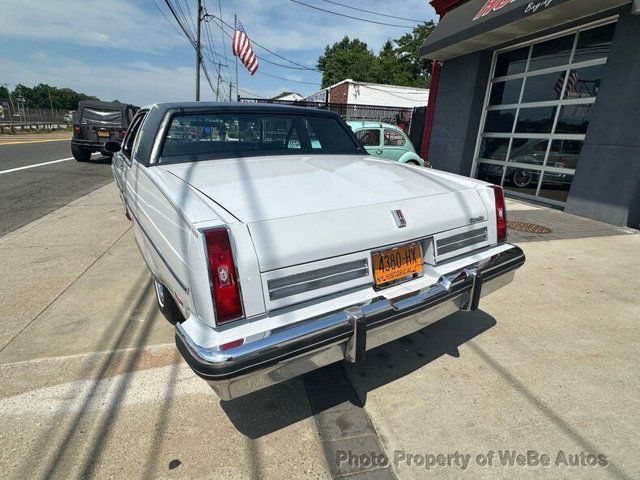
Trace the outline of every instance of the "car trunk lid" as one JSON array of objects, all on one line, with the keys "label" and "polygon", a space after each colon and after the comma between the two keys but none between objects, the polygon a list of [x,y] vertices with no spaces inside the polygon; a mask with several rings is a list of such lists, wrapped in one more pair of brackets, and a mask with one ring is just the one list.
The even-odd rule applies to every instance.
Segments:
[{"label": "car trunk lid", "polygon": [[[239,220],[249,226],[262,272],[416,239],[469,224],[469,219],[488,215],[472,183],[440,175],[420,167],[409,167],[392,162],[362,156],[340,155],[258,157],[229,160],[219,160],[165,165],[161,167],[179,177],[222,206]],[[392,210],[401,210],[406,222],[406,227],[398,227]]]}]

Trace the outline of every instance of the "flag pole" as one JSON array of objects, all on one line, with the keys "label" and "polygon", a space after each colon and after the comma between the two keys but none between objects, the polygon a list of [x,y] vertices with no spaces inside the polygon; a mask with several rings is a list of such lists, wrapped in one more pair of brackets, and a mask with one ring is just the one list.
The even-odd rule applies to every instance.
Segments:
[{"label": "flag pole", "polygon": [[[239,101],[238,77],[238,57],[236,54],[235,61],[235,72],[236,81],[235,83],[237,96],[236,94],[236,100]],[[237,28],[237,14],[234,14],[234,28],[238,29]]]}]

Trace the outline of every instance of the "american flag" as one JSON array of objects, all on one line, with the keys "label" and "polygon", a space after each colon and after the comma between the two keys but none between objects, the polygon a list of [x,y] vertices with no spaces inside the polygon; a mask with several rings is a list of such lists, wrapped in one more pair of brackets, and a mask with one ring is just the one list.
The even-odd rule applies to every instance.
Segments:
[{"label": "american flag", "polygon": [[251,75],[255,74],[258,68],[258,60],[253,50],[249,39],[240,21],[236,17],[235,31],[233,37],[232,47],[234,55],[239,58],[246,67]]},{"label": "american flag", "polygon": [[[567,81],[567,86],[565,96],[566,99],[577,95],[577,86],[579,79],[579,74],[575,71],[571,71],[571,72]],[[554,90],[557,94],[559,99],[561,94],[564,81],[565,72],[563,72],[560,76],[555,85]]]}]

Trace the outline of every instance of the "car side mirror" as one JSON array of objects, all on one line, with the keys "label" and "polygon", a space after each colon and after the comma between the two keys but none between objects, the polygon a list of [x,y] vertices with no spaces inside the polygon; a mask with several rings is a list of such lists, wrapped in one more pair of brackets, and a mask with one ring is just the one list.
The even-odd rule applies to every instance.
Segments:
[{"label": "car side mirror", "polygon": [[120,151],[121,149],[121,143],[117,141],[111,140],[105,143],[103,149],[104,147],[104,150],[110,153],[116,153]]}]

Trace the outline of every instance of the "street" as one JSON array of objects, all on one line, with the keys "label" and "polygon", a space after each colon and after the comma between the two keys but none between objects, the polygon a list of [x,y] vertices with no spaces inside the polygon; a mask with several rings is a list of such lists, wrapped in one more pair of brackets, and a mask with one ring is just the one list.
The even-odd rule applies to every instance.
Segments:
[{"label": "street", "polygon": [[[125,218],[107,160],[81,164],[72,160],[4,173],[8,170],[69,157],[67,141],[0,146],[0,279],[0,376],[0,462],[4,478],[434,478],[599,478],[632,479],[640,476],[636,437],[640,424],[638,333],[639,306],[637,272],[640,268],[640,236],[637,231],[572,216],[554,209],[508,200],[508,215],[511,222],[530,222],[552,230],[547,234],[510,231],[510,241],[522,247],[528,258],[513,284],[483,299],[477,312],[459,312],[407,337],[367,352],[365,365],[338,364],[225,403],[186,365],[175,348],[173,327],[158,313],[150,275],[134,241],[132,224]],[[499,450],[550,456],[550,466],[511,466]],[[561,455],[577,457],[603,454],[603,464],[564,464]]]},{"label": "street", "polygon": [[[110,167],[108,162],[96,155],[92,164],[78,164],[71,157],[69,139],[47,141],[37,140],[33,143],[0,143],[0,190],[2,194],[0,205],[0,236],[10,232],[53,211],[111,181]],[[48,163],[62,159],[66,160],[56,163]],[[50,164],[37,166],[44,163]]]}]

